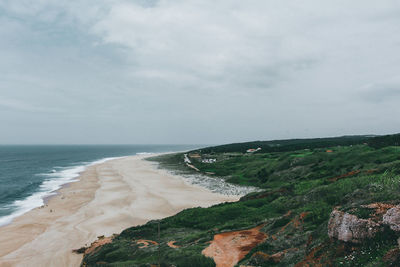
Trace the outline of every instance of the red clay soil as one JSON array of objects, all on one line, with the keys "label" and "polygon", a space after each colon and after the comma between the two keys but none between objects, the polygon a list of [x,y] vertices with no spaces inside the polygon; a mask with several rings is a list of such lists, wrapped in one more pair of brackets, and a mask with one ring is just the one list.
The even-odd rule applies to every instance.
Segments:
[{"label": "red clay soil", "polygon": [[334,182],[339,180],[340,179],[346,178],[352,176],[359,174],[361,171],[359,170],[355,170],[357,171],[352,171],[342,175],[332,178],[331,178],[328,180]]},{"label": "red clay soil", "polygon": [[264,262],[279,263],[288,251],[296,251],[299,249],[297,248],[289,248],[291,249],[286,249],[284,250],[271,255],[265,253],[260,251],[256,252],[251,257],[262,258]]},{"label": "red clay soil", "polygon": [[367,205],[363,205],[362,207],[373,209],[375,209],[375,213],[379,215],[381,215],[387,212],[387,210],[392,208],[396,205],[392,204],[390,204],[377,202],[376,203],[372,203]]},{"label": "red clay soil", "polygon": [[[320,251],[323,247],[323,245],[319,245],[321,246],[316,247],[313,249],[311,251],[302,261],[297,263],[295,266],[296,267],[308,267],[312,266],[317,267],[322,267],[322,264],[320,263],[322,256],[316,257],[315,254]],[[328,266],[330,266],[329,264]]]},{"label": "red clay soil", "polygon": [[249,253],[251,249],[252,249],[260,243],[266,240],[267,235],[259,230],[264,226],[262,225],[260,226],[246,230],[230,232],[223,233],[214,235],[214,239],[212,240],[210,245],[202,251],[202,255],[213,258],[216,264],[216,267],[232,267],[235,265]]},{"label": "red clay soil", "polygon": [[95,249],[104,245],[112,242],[112,238],[110,237],[104,237],[106,238],[99,239],[93,242],[90,247],[87,248],[84,253],[87,254],[91,253],[96,250]]},{"label": "red clay soil", "polygon": [[174,244],[176,241],[170,241],[166,244],[170,247],[173,248],[178,248],[181,247]]},{"label": "red clay soil", "polygon": [[378,220],[382,219],[382,217],[387,211],[388,210],[394,207],[396,205],[377,202],[376,203],[372,203],[368,205],[362,205],[362,207],[372,209],[374,209],[374,214],[372,214],[372,218]]},{"label": "red clay soil", "polygon": [[[340,179],[341,179],[356,175],[362,172],[359,170],[355,170],[357,171],[352,171],[342,175],[335,177],[329,179],[329,181],[334,182]],[[378,169],[370,169],[372,170],[362,171],[365,173],[370,174],[374,173],[378,171]]]},{"label": "red clay soil", "polygon": [[295,217],[289,222],[280,229],[278,233],[280,233],[286,230],[286,229],[291,223],[295,228],[299,228],[304,222],[305,217],[310,213],[306,212],[302,212],[302,213]]},{"label": "red clay soil", "polygon": [[143,245],[138,248],[145,248],[149,246],[150,244],[150,243],[154,245],[158,245],[158,243],[154,241],[150,240],[146,240],[140,239],[141,240],[137,240],[136,243],[137,244],[141,244]]}]

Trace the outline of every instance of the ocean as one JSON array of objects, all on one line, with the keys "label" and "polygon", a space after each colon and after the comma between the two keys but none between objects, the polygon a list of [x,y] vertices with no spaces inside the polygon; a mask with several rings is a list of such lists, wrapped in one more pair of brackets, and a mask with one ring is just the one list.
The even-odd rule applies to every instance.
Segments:
[{"label": "ocean", "polygon": [[32,209],[44,205],[43,199],[52,195],[64,184],[76,181],[80,172],[84,171],[87,166],[105,161],[114,158],[133,155],[141,153],[150,153],[180,151],[193,149],[199,147],[194,145],[0,145],[0,226],[10,223],[14,218],[23,214]]}]

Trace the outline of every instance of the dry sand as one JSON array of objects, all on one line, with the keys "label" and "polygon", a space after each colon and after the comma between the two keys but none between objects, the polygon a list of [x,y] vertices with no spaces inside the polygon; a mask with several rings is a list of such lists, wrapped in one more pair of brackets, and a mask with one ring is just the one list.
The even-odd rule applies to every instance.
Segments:
[{"label": "dry sand", "polygon": [[173,215],[186,208],[200,206],[205,207],[221,202],[238,200],[237,196],[228,196],[212,193],[205,189],[185,183],[181,177],[172,175],[163,170],[157,169],[154,163],[143,160],[144,156],[133,156],[120,159],[111,160],[97,165],[91,166],[80,175],[80,181],[71,184],[60,190],[58,195],[50,199],[46,206],[35,209],[17,218],[10,224],[0,228],[0,266],[79,266],[83,256],[70,252],[73,250],[89,244],[102,235],[109,236],[131,226],[143,224],[150,220],[157,219]]}]

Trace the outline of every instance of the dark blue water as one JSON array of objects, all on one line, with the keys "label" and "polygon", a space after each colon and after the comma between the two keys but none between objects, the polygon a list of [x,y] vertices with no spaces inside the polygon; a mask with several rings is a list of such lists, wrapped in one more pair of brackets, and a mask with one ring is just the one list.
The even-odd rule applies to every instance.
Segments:
[{"label": "dark blue water", "polygon": [[6,146],[0,146],[0,226],[9,223],[13,218],[22,214],[36,207],[43,205],[43,198],[47,197],[51,195],[64,184],[76,180],[79,173],[85,169],[85,167],[96,162],[101,162],[110,158],[126,156],[141,153],[148,153],[178,151],[193,149],[198,146],[182,145],[81,145],[59,146],[20,146],[8,145]]}]

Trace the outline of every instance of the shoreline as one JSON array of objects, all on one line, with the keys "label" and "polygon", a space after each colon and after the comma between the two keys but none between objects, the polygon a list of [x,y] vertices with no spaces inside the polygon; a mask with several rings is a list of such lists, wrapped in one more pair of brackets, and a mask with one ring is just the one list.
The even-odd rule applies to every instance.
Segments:
[{"label": "shoreline", "polygon": [[[49,190],[39,190],[31,194],[18,202],[22,202],[20,203],[32,202],[32,198],[35,201],[40,200],[41,204],[36,203],[36,205],[31,206],[28,208],[23,206],[25,204],[14,204],[18,201],[16,201],[12,204],[18,207],[10,214],[0,218],[0,229],[5,226],[9,225],[17,218],[37,208],[41,207],[46,206],[49,200],[59,194],[59,191],[73,183],[78,182],[80,177],[82,173],[86,171],[89,167],[106,162],[110,160],[119,159],[127,156],[123,156],[121,157],[108,157],[89,162],[85,162],[84,164],[70,166],[68,167],[54,167],[56,168],[60,168],[63,170],[55,172],[59,177],[55,178],[53,177],[47,180],[43,180],[39,187],[43,186],[47,183],[57,183]],[[64,171],[72,172],[73,173],[63,174]],[[49,175],[47,172],[45,175]],[[66,181],[61,181],[64,179]],[[32,205],[31,203],[28,204]]]},{"label": "shoreline", "polygon": [[[129,156],[115,157],[109,158],[105,158],[91,162],[91,163],[85,165],[81,165],[85,168],[83,171],[79,172],[77,177],[71,179],[75,179],[60,185],[60,188],[48,194],[51,194],[43,198],[43,206],[46,206],[51,199],[59,195],[61,190],[65,189],[69,187],[73,184],[75,183],[79,183],[81,180],[81,175],[85,172],[92,166],[99,165],[97,164],[102,164],[108,161],[122,159],[128,157],[136,156],[137,155],[133,155]],[[42,207],[37,207],[32,209],[40,208]],[[19,215],[22,216],[26,213]],[[1,228],[3,226],[0,226],[0,230]],[[29,210],[27,213],[30,212]]]},{"label": "shoreline", "polygon": [[73,254],[72,250],[88,245],[102,235],[110,236],[132,226],[143,224],[150,220],[159,219],[173,215],[184,209],[197,206],[206,207],[222,202],[239,200],[239,196],[229,196],[213,193],[206,189],[198,186],[189,184],[181,177],[172,174],[165,170],[156,168],[156,163],[143,160],[156,154],[129,156],[110,160],[88,166],[83,172],[79,174],[78,181],[64,184],[54,195],[50,196],[44,206],[34,209],[14,219],[10,224],[0,227],[0,266],[79,266],[83,255]]}]

